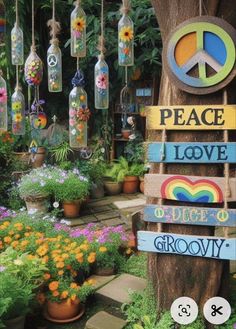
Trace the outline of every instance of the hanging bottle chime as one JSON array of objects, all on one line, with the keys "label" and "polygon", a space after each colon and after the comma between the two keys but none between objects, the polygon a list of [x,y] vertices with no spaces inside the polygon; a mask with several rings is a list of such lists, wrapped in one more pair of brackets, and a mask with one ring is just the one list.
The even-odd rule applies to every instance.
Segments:
[{"label": "hanging bottle chime", "polygon": [[109,69],[104,57],[105,50],[104,43],[105,43],[104,36],[104,0],[102,0],[101,5],[101,35],[99,39],[98,49],[100,53],[98,57],[98,61],[95,66],[94,72],[95,86],[94,88],[95,92],[95,108],[98,109],[108,109],[109,107]]},{"label": "hanging bottle chime", "polygon": [[82,7],[81,6],[81,0],[77,0],[75,3],[75,9],[72,11],[71,16],[71,23],[70,21],[71,29],[71,56],[74,57],[85,57],[86,55],[86,15]]},{"label": "hanging bottle chime", "polygon": [[87,146],[87,122],[90,116],[90,111],[87,106],[87,94],[84,88],[85,83],[84,76],[79,69],[72,80],[73,89],[70,93],[69,98],[69,134],[70,146],[76,149]]},{"label": "hanging bottle chime", "polygon": [[47,53],[47,58],[48,80],[48,88],[49,92],[61,92],[62,90],[62,58],[61,51],[59,47],[59,42],[57,38],[57,34],[60,32],[60,23],[55,21],[55,0],[53,0],[53,15],[52,19],[48,21],[48,26],[51,28],[50,35],[52,38],[50,41],[51,45],[48,50]]},{"label": "hanging bottle chime", "polygon": [[24,45],[23,32],[20,27],[19,24],[18,5],[18,0],[16,0],[16,21],[13,28],[11,32],[11,57],[12,65],[23,65],[24,63]]},{"label": "hanging bottle chime", "polygon": [[38,55],[37,56],[36,50],[34,45],[32,45],[30,54],[27,59],[25,63],[24,74],[25,72],[25,79],[29,86],[35,86],[35,87],[39,86],[42,81],[43,77],[43,64],[41,60]]},{"label": "hanging bottle chime", "polygon": [[129,16],[128,15],[128,14],[130,10],[130,5],[129,0],[123,0],[123,5],[121,9],[122,14],[123,14],[118,24],[118,61],[120,66],[132,66],[134,63],[134,26],[133,22]]},{"label": "hanging bottle chime", "polygon": [[7,103],[7,91],[6,82],[3,78],[2,76],[2,72],[0,70],[0,132],[3,131],[7,131],[8,129],[8,120]]},{"label": "hanging bottle chime", "polygon": [[11,99],[11,104],[12,124],[12,133],[15,135],[24,135],[25,133],[25,100],[24,96],[20,90],[18,86],[16,86],[15,91],[12,96]]}]

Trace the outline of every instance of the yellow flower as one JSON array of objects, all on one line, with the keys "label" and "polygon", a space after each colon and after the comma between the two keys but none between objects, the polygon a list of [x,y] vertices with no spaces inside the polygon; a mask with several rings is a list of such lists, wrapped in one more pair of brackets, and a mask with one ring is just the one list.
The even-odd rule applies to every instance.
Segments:
[{"label": "yellow flower", "polygon": [[61,262],[56,263],[56,268],[64,268],[65,265],[64,262],[60,261]]},{"label": "yellow flower", "polygon": [[77,297],[76,294],[72,294],[71,297],[71,301],[75,301]]},{"label": "yellow flower", "polygon": [[16,111],[21,109],[22,107],[22,106],[21,102],[17,101],[15,102],[13,102],[12,105],[12,110]]},{"label": "yellow flower", "polygon": [[133,29],[129,26],[125,26],[122,28],[121,29],[119,33],[119,37],[121,41],[125,42],[129,42],[133,39],[134,35]]},{"label": "yellow flower", "polygon": [[22,115],[19,113],[18,113],[14,115],[14,121],[17,122],[21,122],[22,120]]},{"label": "yellow flower", "polygon": [[52,281],[49,285],[49,290],[52,291],[56,291],[58,289],[59,285],[58,281]]},{"label": "yellow flower", "polygon": [[94,253],[90,253],[87,259],[89,263],[94,263],[96,259],[96,255],[95,257]]},{"label": "yellow flower", "polygon": [[105,246],[101,246],[99,249],[99,251],[103,253],[107,251],[107,248]]},{"label": "yellow flower", "polygon": [[11,224],[10,223],[9,221],[5,221],[4,223],[3,221],[3,226],[7,227]]},{"label": "yellow flower", "polygon": [[39,247],[36,251],[37,254],[42,257],[43,256],[47,254],[48,250],[47,246],[43,245]]},{"label": "yellow flower", "polygon": [[90,247],[86,244],[82,244],[81,246],[80,244],[80,249],[84,251],[87,251],[89,248]]},{"label": "yellow flower", "polygon": [[58,273],[59,276],[61,276],[65,273],[64,272],[63,270],[59,270]]},{"label": "yellow flower", "polygon": [[62,292],[61,295],[61,299],[66,299],[67,298],[69,293],[68,294],[68,290],[67,292],[66,290]]},{"label": "yellow flower", "polygon": [[75,18],[72,22],[72,29],[76,31],[82,32],[84,30],[85,26],[85,19],[82,17],[77,17],[79,18]]}]

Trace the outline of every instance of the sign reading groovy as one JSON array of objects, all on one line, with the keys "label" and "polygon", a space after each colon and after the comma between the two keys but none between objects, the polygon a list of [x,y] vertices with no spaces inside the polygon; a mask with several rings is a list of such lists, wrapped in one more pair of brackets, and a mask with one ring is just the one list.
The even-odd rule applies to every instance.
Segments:
[{"label": "sign reading groovy", "polygon": [[164,46],[164,53],[163,57],[165,66],[172,81],[181,89],[194,94],[206,94],[214,92],[226,86],[234,77],[236,73],[235,68],[235,63],[236,53],[235,49],[236,39],[236,31],[232,26],[222,19],[216,17],[206,16],[200,16],[188,20],[179,25],[171,34]]},{"label": "sign reading groovy", "polygon": [[138,231],[138,250],[153,252],[172,254],[192,256],[197,256],[209,258],[219,259],[236,260],[236,255],[235,251],[236,249],[236,239],[219,238],[207,236],[196,236],[180,235],[169,233],[160,233],[154,232]]},{"label": "sign reading groovy", "polygon": [[178,105],[174,106],[156,106],[146,107],[147,119],[147,129],[152,130],[159,130],[163,129],[176,130],[216,130],[227,129],[232,130],[236,129],[236,105]]},{"label": "sign reading groovy", "polygon": [[209,143],[180,143],[168,142],[164,143],[158,142],[148,144],[148,162],[181,163],[236,163],[236,143],[223,143],[219,142]]},{"label": "sign reading groovy", "polygon": [[151,222],[163,223],[168,224],[179,224],[211,226],[220,226],[235,227],[236,223],[236,209],[209,208],[197,207],[184,207],[165,205],[147,205],[144,209],[144,221]]}]

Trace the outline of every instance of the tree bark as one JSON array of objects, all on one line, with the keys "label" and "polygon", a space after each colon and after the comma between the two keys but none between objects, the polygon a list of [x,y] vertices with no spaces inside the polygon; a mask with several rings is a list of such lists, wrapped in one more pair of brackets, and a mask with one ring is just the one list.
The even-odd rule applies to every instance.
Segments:
[{"label": "tree bark", "polygon": [[[149,254],[148,268],[150,277],[153,283],[158,305],[158,311],[169,309],[173,301],[177,298],[183,296],[188,296],[194,299],[199,306],[199,310],[201,310],[206,300],[214,296],[221,295],[222,279],[225,274],[223,269],[227,268],[227,262],[211,259],[206,259],[198,257],[194,257],[158,254]],[[195,0],[151,0],[161,32],[163,44],[168,35],[177,25],[190,18],[199,15],[199,1]],[[161,105],[222,104],[223,98],[223,91],[212,94],[200,96],[189,94],[176,88],[170,81],[166,73],[165,67],[163,67],[160,90],[159,103]],[[205,0],[203,3],[203,15],[208,15],[217,16],[225,19],[229,23],[236,27],[236,2],[233,0]],[[170,164],[165,166],[165,173],[190,175],[197,176],[223,176],[223,166],[215,165]],[[223,132],[210,131],[187,131],[181,132],[171,131],[167,131],[167,141],[187,142],[202,141],[223,141]],[[178,225],[170,225],[164,224],[161,231],[191,235],[214,235],[214,227],[209,227]],[[228,95],[228,103],[235,103],[235,81],[227,87]],[[149,140],[156,141],[161,141],[161,132],[152,130],[149,134]],[[153,165],[152,170],[153,173],[158,173],[159,169],[159,165]],[[148,229],[155,232],[157,225],[149,224]],[[153,203],[157,203],[157,199],[152,199],[147,201]]]}]

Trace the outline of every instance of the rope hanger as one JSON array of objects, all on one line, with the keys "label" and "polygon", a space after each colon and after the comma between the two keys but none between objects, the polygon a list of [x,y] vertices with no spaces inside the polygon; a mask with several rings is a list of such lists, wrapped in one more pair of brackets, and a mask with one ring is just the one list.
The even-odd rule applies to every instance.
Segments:
[{"label": "rope hanger", "polygon": [[99,59],[103,60],[104,59],[104,55],[106,51],[105,45],[104,28],[105,23],[104,22],[104,0],[101,0],[101,35],[99,36],[97,49],[100,51]]}]

